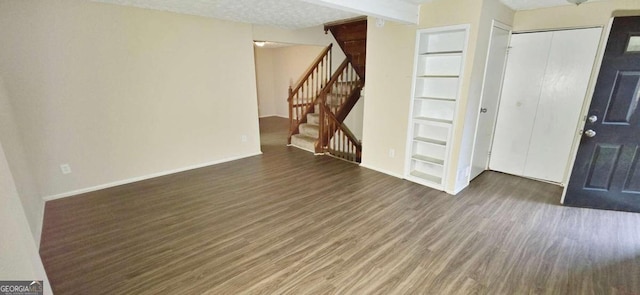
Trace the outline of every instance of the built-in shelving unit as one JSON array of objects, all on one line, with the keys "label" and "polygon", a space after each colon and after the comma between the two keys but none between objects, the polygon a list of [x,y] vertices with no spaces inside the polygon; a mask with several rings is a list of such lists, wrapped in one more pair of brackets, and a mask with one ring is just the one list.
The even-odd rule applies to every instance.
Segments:
[{"label": "built-in shelving unit", "polygon": [[454,127],[459,98],[459,94],[468,32],[468,25],[421,30],[417,32],[417,39],[413,92],[407,151],[407,161],[405,177],[409,180],[441,190],[445,190],[447,180],[449,157],[452,142],[452,131]]}]

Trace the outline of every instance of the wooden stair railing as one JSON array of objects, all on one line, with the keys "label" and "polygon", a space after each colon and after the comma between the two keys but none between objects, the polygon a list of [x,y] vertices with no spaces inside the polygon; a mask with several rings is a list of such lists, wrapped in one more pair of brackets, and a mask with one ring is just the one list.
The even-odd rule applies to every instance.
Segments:
[{"label": "wooden stair railing", "polygon": [[289,127],[288,143],[291,144],[291,136],[299,132],[299,125],[306,122],[307,118],[307,114],[314,112],[314,108],[320,94],[327,84],[332,75],[331,69],[332,53],[332,43],[322,51],[309,68],[301,77],[300,81],[293,88],[290,86],[288,92],[289,118],[290,122]]},{"label": "wooden stair railing", "polygon": [[362,144],[349,129],[346,125],[340,122],[330,110],[329,106],[323,104],[320,108],[320,135],[317,147],[321,147],[324,152],[338,158],[353,162],[361,162]]},{"label": "wooden stair railing", "polygon": [[362,81],[356,70],[349,59],[345,59],[333,75],[319,95],[319,103],[320,108],[319,117],[319,137],[315,147],[316,153],[328,153],[333,156],[355,162],[359,162],[362,148],[360,141],[358,140],[343,122],[347,115],[353,107],[360,97],[362,86]]}]

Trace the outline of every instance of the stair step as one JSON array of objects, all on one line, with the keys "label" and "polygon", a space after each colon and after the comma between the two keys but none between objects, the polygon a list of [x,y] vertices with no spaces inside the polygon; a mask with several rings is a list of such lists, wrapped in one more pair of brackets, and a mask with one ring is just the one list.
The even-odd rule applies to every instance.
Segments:
[{"label": "stair step", "polygon": [[319,125],[319,113],[310,113],[308,114],[307,115],[307,121],[309,124],[318,125]]},{"label": "stair step", "polygon": [[340,106],[345,99],[346,101],[346,99],[348,95],[344,94],[338,94],[330,93],[327,95],[326,102],[327,104],[331,106]]},{"label": "stair step", "polygon": [[335,82],[332,90],[334,91],[341,92],[348,92],[351,88],[355,87],[358,83],[357,81],[347,81],[343,82]]},{"label": "stair step", "polygon": [[300,124],[299,127],[300,134],[316,139],[319,137],[319,126],[315,124],[305,123],[304,124]]},{"label": "stair step", "polygon": [[302,134],[296,134],[291,137],[291,145],[292,145],[296,147],[310,152],[315,153],[315,144],[317,140],[317,138],[310,137]]}]

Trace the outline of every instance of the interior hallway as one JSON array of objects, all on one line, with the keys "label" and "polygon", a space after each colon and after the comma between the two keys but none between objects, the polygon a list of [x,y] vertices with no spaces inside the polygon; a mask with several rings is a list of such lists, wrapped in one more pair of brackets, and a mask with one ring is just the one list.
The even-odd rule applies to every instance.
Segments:
[{"label": "interior hallway", "polygon": [[47,202],[41,251],[44,264],[56,294],[427,294],[640,294],[640,214],[563,207],[558,205],[561,187],[498,173],[486,172],[456,197],[329,157],[315,157],[310,153],[285,146],[287,122],[277,118],[261,119],[262,155],[68,198]]}]

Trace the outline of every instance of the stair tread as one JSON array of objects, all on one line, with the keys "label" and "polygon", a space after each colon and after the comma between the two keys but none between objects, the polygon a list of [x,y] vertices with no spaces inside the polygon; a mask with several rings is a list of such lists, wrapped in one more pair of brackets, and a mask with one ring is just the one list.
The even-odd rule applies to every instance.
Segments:
[{"label": "stair tread", "polygon": [[291,136],[291,145],[300,149],[314,153],[315,153],[315,144],[317,140],[318,139],[302,134],[296,134]]},{"label": "stair tread", "polygon": [[299,127],[308,128],[315,129],[319,129],[319,125],[318,124],[308,123],[303,123],[299,125],[301,126]]},{"label": "stair tread", "polygon": [[308,123],[304,123],[299,125],[299,134],[301,134],[312,138],[316,138],[316,140],[319,136],[319,125]]},{"label": "stair tread", "polygon": [[314,142],[318,139],[316,138],[302,134],[295,134],[291,136],[293,137],[291,138],[297,138],[301,140],[313,142],[316,143]]}]

